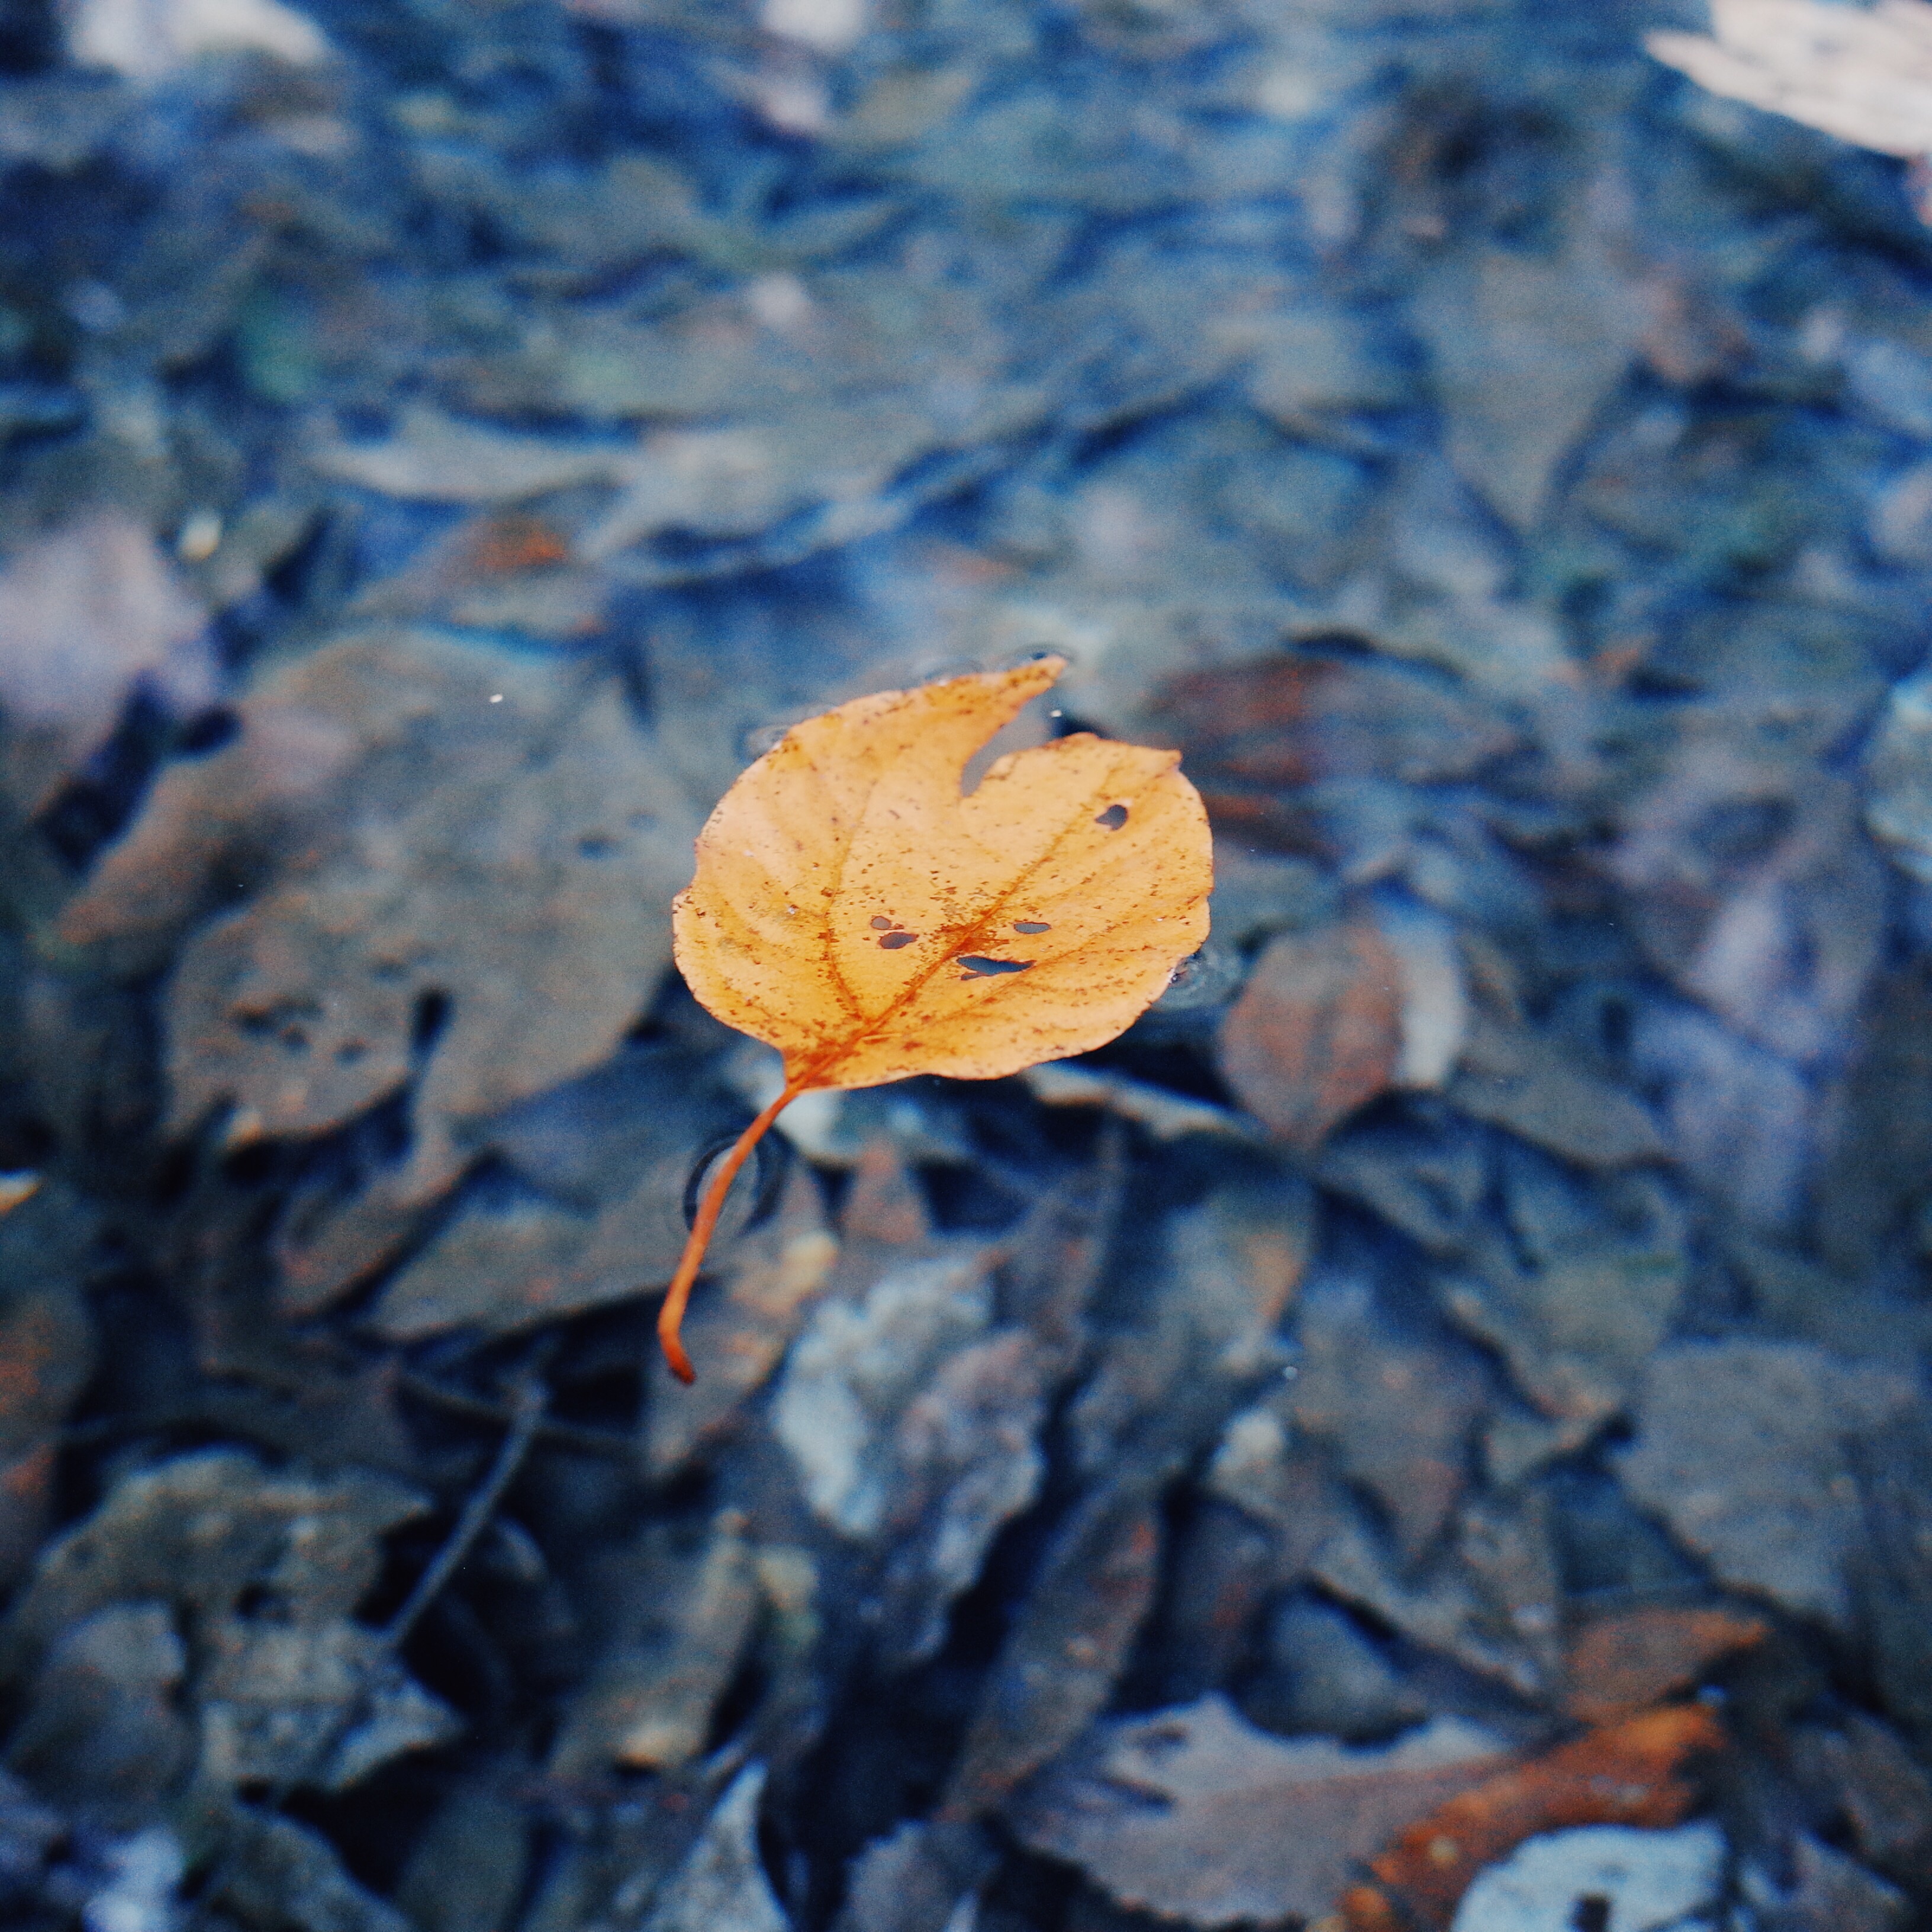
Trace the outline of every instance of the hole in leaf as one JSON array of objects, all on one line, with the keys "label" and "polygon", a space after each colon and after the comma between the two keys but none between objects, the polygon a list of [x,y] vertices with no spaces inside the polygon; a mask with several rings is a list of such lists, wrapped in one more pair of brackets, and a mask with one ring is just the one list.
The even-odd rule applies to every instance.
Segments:
[{"label": "hole in leaf", "polygon": [[915,941],[920,935],[907,932],[893,932],[886,933],[880,938],[878,944],[884,950],[898,950]]},{"label": "hole in leaf", "polygon": [[876,932],[884,932],[890,929],[892,923],[891,920],[884,916],[874,916],[869,922],[872,929]]},{"label": "hole in leaf", "polygon": [[958,962],[968,975],[988,976],[1018,973],[1029,969],[1034,962],[996,959],[980,956],[962,956]]},{"label": "hole in leaf", "polygon": [[1111,831],[1120,829],[1127,823],[1128,809],[1124,805],[1116,803],[1109,806],[1096,815],[1094,823]]},{"label": "hole in leaf", "polygon": [[1034,921],[1017,921],[1013,923],[1013,929],[1016,933],[1030,935],[1044,933],[1052,930],[1048,922]]}]

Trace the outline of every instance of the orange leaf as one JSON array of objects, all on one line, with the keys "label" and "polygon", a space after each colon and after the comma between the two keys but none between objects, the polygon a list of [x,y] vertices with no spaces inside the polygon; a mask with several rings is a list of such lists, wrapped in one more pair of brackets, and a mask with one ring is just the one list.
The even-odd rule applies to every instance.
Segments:
[{"label": "orange leaf", "polygon": [[1689,1760],[1723,1747],[1723,1729],[1707,1706],[1694,1704],[1660,1708],[1602,1728],[1514,1767],[1448,1801],[1400,1834],[1370,1865],[1376,1884],[1353,1886],[1341,1900],[1341,1922],[1348,1932],[1394,1932],[1400,1927],[1440,1928],[1449,1925],[1457,1903],[1479,1870],[1504,1857],[1530,1837],[1577,1826],[1608,1823],[1656,1829],[1677,1825],[1690,1810],[1699,1795],[1684,1774]]},{"label": "orange leaf", "polygon": [[922,1072],[986,1079],[1098,1046],[1120,1034],[1166,986],[1177,964],[1205,940],[1213,864],[1206,816],[1174,754],[1078,734],[999,758],[970,795],[962,795],[962,776],[971,756],[1058,676],[1064,661],[1048,657],[1016,668],[862,698],[795,727],[732,785],[699,836],[696,877],[674,905],[675,958],[692,992],[710,1012],[783,1053],[786,1085],[723,1162],[706,1196],[660,1317],[660,1335],[674,1370],[690,1378],[677,1333],[686,1300],[731,1178],[782,1108],[804,1090],[866,1087]]}]

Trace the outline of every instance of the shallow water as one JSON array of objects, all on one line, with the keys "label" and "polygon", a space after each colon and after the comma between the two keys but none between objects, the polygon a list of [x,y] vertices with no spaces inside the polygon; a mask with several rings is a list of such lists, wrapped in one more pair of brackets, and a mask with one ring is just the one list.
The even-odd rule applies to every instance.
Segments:
[{"label": "shallow water", "polygon": [[[1932,1442],[1923,1387],[1932,1238],[1932,244],[1902,165],[1700,91],[1642,52],[1694,9],[1607,4],[1562,16],[1510,0],[82,0],[0,20],[0,1545],[3,1909],[23,1926],[314,1932],[1127,1932],[1135,1926],[1436,1924],[1524,1840],[1581,1826],[1574,1899],[1553,1838],[1485,1885],[1593,1924],[1606,1844],[1647,1897],[1740,1927],[1889,1926],[1932,1900]],[[783,1082],[777,1055],[707,1016],[672,966],[670,912],[701,823],[746,764],[829,706],[1046,652],[1069,666],[994,748],[1093,733],[1178,749],[1215,832],[1213,938],[1140,1021],[1099,1051],[995,1082],[920,1079],[796,1102],[729,1208],[686,1330],[699,1381],[675,1385],[651,1335],[703,1169]]]}]

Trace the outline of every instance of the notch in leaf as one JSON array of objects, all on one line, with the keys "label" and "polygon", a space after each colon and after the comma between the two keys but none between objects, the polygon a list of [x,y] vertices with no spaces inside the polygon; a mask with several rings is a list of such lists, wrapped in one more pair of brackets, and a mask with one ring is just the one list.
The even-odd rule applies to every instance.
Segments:
[{"label": "notch in leaf", "polygon": [[[966,764],[996,731],[1058,680],[1065,661],[1049,657],[1012,668],[861,698],[796,726],[739,777],[699,836],[695,878],[674,904],[674,955],[693,994],[716,1016],[782,1051],[785,1083],[712,1176],[659,1316],[659,1336],[672,1370],[688,1382],[693,1371],[678,1336],[684,1310],[732,1179],[784,1106],[808,1090],[868,1087],[923,1072],[990,1079],[1105,1044],[1132,1023],[1207,937],[1213,860],[1206,815],[1174,753],[1076,734],[999,758],[969,796],[960,790]],[[883,946],[874,923],[880,906],[892,908],[891,925],[929,944]],[[998,956],[1016,927],[1030,934],[1026,962]]]}]

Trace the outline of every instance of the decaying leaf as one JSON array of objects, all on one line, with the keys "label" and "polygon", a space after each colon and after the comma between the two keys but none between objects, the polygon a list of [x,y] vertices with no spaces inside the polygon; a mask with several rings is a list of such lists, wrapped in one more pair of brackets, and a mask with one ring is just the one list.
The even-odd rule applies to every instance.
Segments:
[{"label": "decaying leaf", "polygon": [[1431,1713],[1408,1675],[1398,1666],[1388,1647],[1346,1610],[1315,1592],[1298,1590],[1280,1601],[1266,1621],[1265,1670],[1244,1688],[1243,1713],[1276,1734],[1319,1736],[1354,1744],[1382,1743],[1425,1720]]},{"label": "decaying leaf", "polygon": [[64,1185],[36,1184],[0,1221],[0,1586],[10,1583],[26,1571],[44,1529],[52,1498],[57,1428],[92,1372],[94,1336],[81,1288],[85,1264],[97,1226],[97,1216]]},{"label": "decaying leaf", "polygon": [[1441,1717],[1389,1748],[1355,1749],[1323,1738],[1281,1742],[1245,1724],[1218,1694],[1190,1706],[1105,1726],[1087,1751],[1075,1754],[1029,1789],[1015,1807],[1015,1828],[1028,1846],[1076,1863],[1121,1904],[1204,1928],[1318,1916],[1331,1909],[1358,1862],[1412,1820],[1497,1770],[1508,1751],[1502,1739],[1460,1719]]},{"label": "decaying leaf", "polygon": [[1583,1826],[1614,1824],[1658,1829],[1679,1823],[1698,1798],[1690,1773],[1696,1758],[1722,1748],[1724,1730],[1708,1707],[1696,1704],[1664,1708],[1596,1731],[1502,1772],[1446,1802],[1400,1832],[1388,1850],[1370,1863],[1376,1883],[1351,1887],[1342,1904],[1348,1932],[1393,1932],[1406,1925],[1445,1928],[1474,1874],[1539,1834]]},{"label": "decaying leaf", "polygon": [[1077,1395],[1068,1415],[1079,1466],[1092,1473],[1118,1468],[1125,1458],[1178,1467],[1213,1442],[1257,1373],[1283,1358],[1277,1327],[1297,1292],[1316,1238],[1312,1204],[1305,1182],[1276,1169],[1230,1163],[1225,1179],[1201,1204],[1172,1216],[1166,1230],[1166,1267],[1154,1278],[1153,1302],[1137,1321],[1108,1336],[1097,1369]]},{"label": "decaying leaf", "polygon": [[6,1750],[7,1768],[25,1778],[42,1798],[76,1809],[95,1826],[123,1826],[138,1822],[176,1788],[194,1760],[194,1730],[174,1706],[187,1667],[187,1653],[164,1604],[147,1602],[110,1605],[68,1628],[50,1648]]},{"label": "decaying leaf", "polygon": [[329,1790],[344,1790],[397,1754],[450,1742],[462,1728],[454,1713],[410,1678],[379,1633],[345,1618],[284,1623],[236,1616],[212,1624],[196,1688],[202,1718],[201,1772],[226,1786],[302,1782]]},{"label": "decaying leaf", "polygon": [[610,1627],[598,1662],[566,1716],[550,1762],[554,1775],[580,1779],[613,1763],[651,1771],[680,1767],[700,1754],[713,1712],[750,1639],[759,1601],[752,1552],[745,1540],[742,1516],[725,1510],[699,1548],[686,1550],[662,1529],[650,1532],[597,1566],[595,1594]]},{"label": "decaying leaf", "polygon": [[1512,525],[1530,529],[1544,509],[1557,467],[1623,373],[1648,320],[1640,290],[1618,268],[1599,236],[1580,222],[1560,254],[1547,256],[1492,244],[1450,250],[1424,277],[1412,304],[1418,328],[1432,352],[1436,389],[1448,421],[1447,448],[1457,470]]},{"label": "decaying leaf", "polygon": [[1294,1432],[1286,1415],[1286,1402],[1279,1395],[1238,1414],[1228,1422],[1207,1470],[1204,1486],[1210,1494],[1232,1504],[1272,1532],[1279,1581],[1287,1582],[1298,1577],[1344,1519],[1342,1503],[1325,1454]]},{"label": "decaying leaf", "polygon": [[397,1483],[363,1471],[326,1478],[270,1473],[240,1451],[209,1450],[179,1456],[124,1478],[95,1513],[51,1544],[0,1631],[0,1670],[17,1679],[76,1640],[74,1634],[127,1608],[174,1605],[190,1642],[189,1696],[200,1716],[200,1770],[217,1786],[283,1780],[340,1788],[400,1752],[447,1740],[456,1728],[454,1715],[406,1676],[378,1634],[352,1618],[381,1567],[380,1536],[422,1511],[423,1501]]},{"label": "decaying leaf", "polygon": [[1449,1094],[1453,1104],[1474,1118],[1504,1126],[1570,1161],[1591,1167],[1613,1168],[1664,1157],[1667,1150],[1663,1136],[1641,1103],[1581,1068],[1558,1046],[1524,1028],[1505,1028],[1492,1019],[1480,1019],[1474,1028]]},{"label": "decaying leaf", "polygon": [[486,1784],[461,1785],[437,1808],[412,1854],[396,1890],[396,1901],[419,1932],[505,1932],[521,1900],[530,1862],[532,1828],[526,1814],[508,1792]]},{"label": "decaying leaf", "polygon": [[[842,1216],[844,1250],[794,1347],[770,1407],[771,1426],[813,1513],[844,1537],[883,1552],[886,1570],[876,1631],[884,1654],[896,1658],[927,1653],[942,1640],[945,1608],[976,1575],[986,1544],[1001,1522],[1031,1499],[1042,1465],[1033,1438],[1040,1419],[1046,1369],[1020,1329],[994,1329],[993,1273],[1000,1252],[970,1239],[935,1238],[918,1187],[891,1144],[881,1137],[864,1148]],[[670,1410],[712,1399],[671,1381],[664,1394]]]},{"label": "decaying leaf", "polygon": [[1402,1046],[1401,969],[1395,956],[1372,922],[1357,919],[1310,935],[1282,934],[1267,946],[1222,1028],[1220,1054],[1222,1070],[1244,1105],[1292,1145],[1312,1148],[1340,1120],[1393,1084]]},{"label": "decaying leaf", "polygon": [[223,0],[223,4],[130,8],[106,0],[86,0],[66,16],[70,48],[75,59],[86,65],[112,68],[138,85],[156,85],[209,55],[260,53],[291,66],[314,66],[331,58],[334,50],[308,14],[274,0]]},{"label": "decaying leaf", "polygon": [[1907,1898],[1844,1853],[1806,1832],[1797,1833],[1792,1845],[1790,1884],[1780,1886],[1760,1868],[1748,1864],[1742,1874],[1742,1891],[1748,1902],[1754,1924],[1768,1932],[1897,1932],[1911,1922],[1912,1906]]},{"label": "decaying leaf", "polygon": [[[1636,1076],[1655,1094],[1682,1172],[1749,1226],[1773,1231],[1789,1228],[1803,1198],[1802,1178],[1812,1150],[1814,1102],[1808,1085],[1794,1067],[1688,1006],[1660,1000],[1646,1004],[1633,1030],[1631,1061]],[[1887,1120],[1889,1160],[1865,1146],[1859,1180],[1850,1180],[1843,1162],[1818,1192],[1820,1212],[1836,1236],[1851,1222],[1882,1229],[1888,1217],[1868,1204],[1888,1194],[1898,1200],[1900,1168],[1910,1164],[1914,1180],[1932,1156],[1914,1162],[1910,1149],[1920,1109],[1906,1104],[1895,1133]],[[1882,1064],[1860,1069],[1884,1082],[1894,1071]],[[1828,1254],[1836,1246],[1820,1235]]]},{"label": "decaying leaf", "polygon": [[976,1816],[999,1803],[1023,1780],[1072,1742],[1105,1704],[1153,1603],[1161,1549],[1161,1516],[1148,1482],[1130,1474],[1091,1491],[1048,1548],[1042,1569],[988,1676],[947,1788],[941,1815],[953,1820]]},{"label": "decaying leaf", "polygon": [[1714,1012],[1740,1035],[1803,1066],[1837,1051],[1880,958],[1882,928],[1882,867],[1858,829],[1855,789],[1826,772],[1762,749],[1694,732],[1672,748],[1655,783],[1618,802],[1621,836],[1607,856],[1608,870],[1631,894],[1634,925],[1647,952],[1682,991]]},{"label": "decaying leaf", "polygon": [[1828,1266],[1846,1279],[1867,1274],[1909,1208],[1922,1198],[1932,1167],[1932,978],[1921,961],[1880,982],[1868,1006],[1816,1194],[1818,1244]]},{"label": "decaying leaf", "polygon": [[1762,1642],[1769,1628],[1762,1618],[1728,1610],[1654,1606],[1606,1612],[1592,1617],[1573,1634],[1566,1649],[1566,1707],[1571,1715],[1597,1724],[1622,1718],[1689,1686],[1710,1666],[1726,1656]]},{"label": "decaying leaf", "polygon": [[1358,1514],[1344,1517],[1323,1542],[1309,1564],[1311,1574],[1327,1589],[1429,1648],[1438,1650],[1480,1674],[1498,1678],[1524,1696],[1538,1696],[1546,1688],[1546,1638],[1552,1624],[1547,1588],[1522,1593],[1518,1580],[1510,1579],[1509,1594],[1524,1596],[1532,1628],[1520,1628],[1504,1606],[1490,1600],[1504,1579],[1492,1568],[1487,1576],[1468,1561],[1466,1545],[1473,1540],[1480,1558],[1493,1537],[1466,1520],[1455,1544],[1441,1550],[1420,1574],[1404,1574],[1395,1556]]},{"label": "decaying leaf", "polygon": [[835,1925],[835,1932],[966,1932],[975,1921],[971,1909],[972,1893],[993,1863],[990,1845],[976,1828],[956,1825],[909,1822],[866,1848],[853,1864],[846,1904]]},{"label": "decaying leaf", "polygon": [[215,1876],[218,1888],[214,1902],[229,1909],[246,1924],[268,1932],[411,1932],[403,1914],[361,1886],[345,1870],[326,1837],[308,1826],[272,1814],[236,1806],[224,1822],[227,1844],[224,1861]]},{"label": "decaying leaf", "polygon": [[1252,662],[1192,671],[1162,686],[1152,699],[1153,715],[1175,732],[1217,826],[1274,842],[1304,840],[1319,805],[1303,796],[1304,788],[1328,781],[1376,778],[1420,785],[1466,778],[1511,749],[1516,736],[1494,711],[1441,675],[1420,668],[1308,651],[1271,654]]},{"label": "decaying leaf", "polygon": [[674,905],[675,956],[688,985],[709,1010],[784,1053],[786,1085],[718,1168],[665,1302],[659,1330],[674,1368],[690,1373],[677,1334],[684,1305],[731,1178],[780,1109],[806,1090],[875,1085],[918,1072],[991,1079],[1112,1040],[1146,1007],[1205,938],[1212,855],[1204,814],[1174,754],[1078,735],[1000,758],[968,796],[958,788],[970,755],[1059,676],[1064,661],[1049,657],[1017,668],[857,700],[794,728],[732,787],[700,836],[697,876]]},{"label": "decaying leaf", "polygon": [[34,1579],[12,1609],[4,1628],[4,1653],[10,1665],[32,1655],[75,1619],[111,1602],[158,1597],[179,1601],[202,1614],[227,1612],[253,1582],[271,1586],[310,1615],[347,1615],[374,1584],[381,1560],[375,1539],[422,1511],[423,1501],[394,1481],[363,1471],[328,1478],[269,1474],[251,1456],[236,1450],[208,1450],[182,1456],[125,1477],[93,1515],[67,1532],[45,1551]]},{"label": "decaying leaf", "polygon": [[584,484],[622,480],[638,466],[634,451],[586,443],[557,443],[458,420],[424,405],[406,408],[393,435],[370,444],[320,440],[310,452],[310,462],[322,473],[382,494],[406,499],[472,503],[514,502]]},{"label": "decaying leaf", "polygon": [[185,1127],[220,1101],[237,1107],[238,1136],[314,1133],[340,1124],[422,1072],[414,1156],[400,1195],[419,1202],[445,1187],[460,1163],[457,1123],[476,1120],[602,1059],[644,1006],[666,958],[663,904],[689,812],[617,689],[508,650],[376,628],[341,638],[268,673],[242,703],[241,734],[209,757],[170,767],[155,784],[143,812],[63,914],[62,938],[130,964],[158,956],[188,919],[267,875],[261,896],[201,928],[184,950],[171,984],[168,1019],[173,1121]]},{"label": "decaying leaf", "polygon": [[1682,1541],[1706,1557],[1724,1581],[1768,1594],[1791,1610],[1846,1630],[1853,1621],[1851,1582],[1864,1538],[1851,1448],[1911,1412],[1918,1399],[1912,1378],[1899,1370],[1871,1363],[1844,1363],[1805,1344],[1738,1337],[1717,1342],[1684,1341],[1659,1349],[1646,1372],[1637,1406],[1637,1440],[1622,1458],[1620,1475],[1633,1498],[1666,1520]]},{"label": "decaying leaf", "polygon": [[772,1892],[759,1856],[757,1815],[766,1774],[763,1765],[752,1764],[742,1771],[728,1788],[686,1860],[669,1880],[644,1924],[644,1932],[788,1932],[790,1922]]},{"label": "decaying leaf", "polygon": [[1196,1134],[1238,1144],[1254,1144],[1264,1138],[1260,1129],[1232,1110],[1177,1095],[1165,1088],[1122,1075],[1067,1062],[1049,1062],[1022,1073],[1028,1090],[1044,1106],[1058,1108],[1103,1108],[1138,1126],[1157,1141],[1172,1141]]},{"label": "decaying leaf", "polygon": [[[457,1328],[504,1334],[620,1300],[669,1278],[687,1232],[680,1204],[692,1166],[719,1136],[734,1131],[743,1117],[690,1055],[632,1048],[587,1075],[516,1106],[490,1124],[484,1144],[490,1173],[461,1196],[433,1238],[388,1280],[369,1315],[370,1326],[389,1338],[409,1340]],[[290,1305],[290,1256],[284,1258],[284,1306]]]},{"label": "decaying leaf", "polygon": [[1393,1332],[1387,1315],[1361,1280],[1334,1279],[1312,1288],[1300,1315],[1303,1364],[1283,1405],[1306,1434],[1335,1443],[1344,1472],[1372,1492],[1388,1512],[1406,1560],[1421,1556],[1452,1511],[1468,1478],[1470,1445],[1475,1424],[1486,1404],[1484,1379],[1471,1350],[1454,1337],[1430,1338]]},{"label": "decaying leaf", "polygon": [[1047,1410],[1046,1364],[1027,1330],[1010,1328],[995,1330],[953,1354],[900,1418],[892,1447],[898,1480],[887,1519],[892,1534],[884,1574],[881,1631],[884,1653],[894,1661],[921,1660],[938,1651],[945,1640],[948,1607],[974,1582],[997,1532],[1034,1502],[1046,1474],[1046,1456],[1036,1442]]},{"label": "decaying leaf", "polygon": [[1623,1406],[1645,1364],[1666,1332],[1682,1294],[1688,1267],[1683,1214],[1669,1190],[1651,1176],[1624,1176],[1590,1184],[1527,1150],[1508,1147],[1499,1160],[1507,1228],[1485,1230],[1474,1244],[1470,1270],[1444,1279],[1439,1291],[1445,1311],[1463,1328],[1502,1351],[1522,1390],[1546,1415],[1582,1424],[1596,1425]]},{"label": "decaying leaf", "polygon": [[1492,1185],[1491,1163],[1480,1140],[1472,1136],[1448,1133],[1410,1121],[1383,1120],[1347,1130],[1323,1151],[1318,1174],[1324,1185],[1345,1197],[1358,1199],[1432,1255],[1450,1256],[1460,1252],[1479,1236],[1482,1226],[1480,1209]]},{"label": "decaying leaf", "polygon": [[871,1278],[848,1282],[826,1297],[793,1348],[773,1402],[773,1430],[796,1467],[806,1498],[814,1513],[847,1538],[867,1541],[881,1533],[899,1480],[895,1445],[902,1414],[954,1356],[985,1337],[993,1310],[988,1252],[981,1244],[958,1244],[898,1257]]},{"label": "decaying leaf", "polygon": [[1802,1726],[1794,1732],[1794,1767],[1802,1783],[1845,1817],[1859,1856],[1903,1882],[1922,1886],[1932,1874],[1932,1778],[1896,1732],[1874,1718],[1850,1710],[1838,1726]]},{"label": "decaying leaf", "polygon": [[219,683],[213,651],[206,638],[208,614],[190,596],[147,530],[121,512],[100,511],[44,536],[15,556],[0,576],[0,710],[8,728],[0,755],[0,782],[23,817],[38,812],[58,785],[109,736],[130,692],[142,681],[176,710],[189,713],[213,702]]}]

